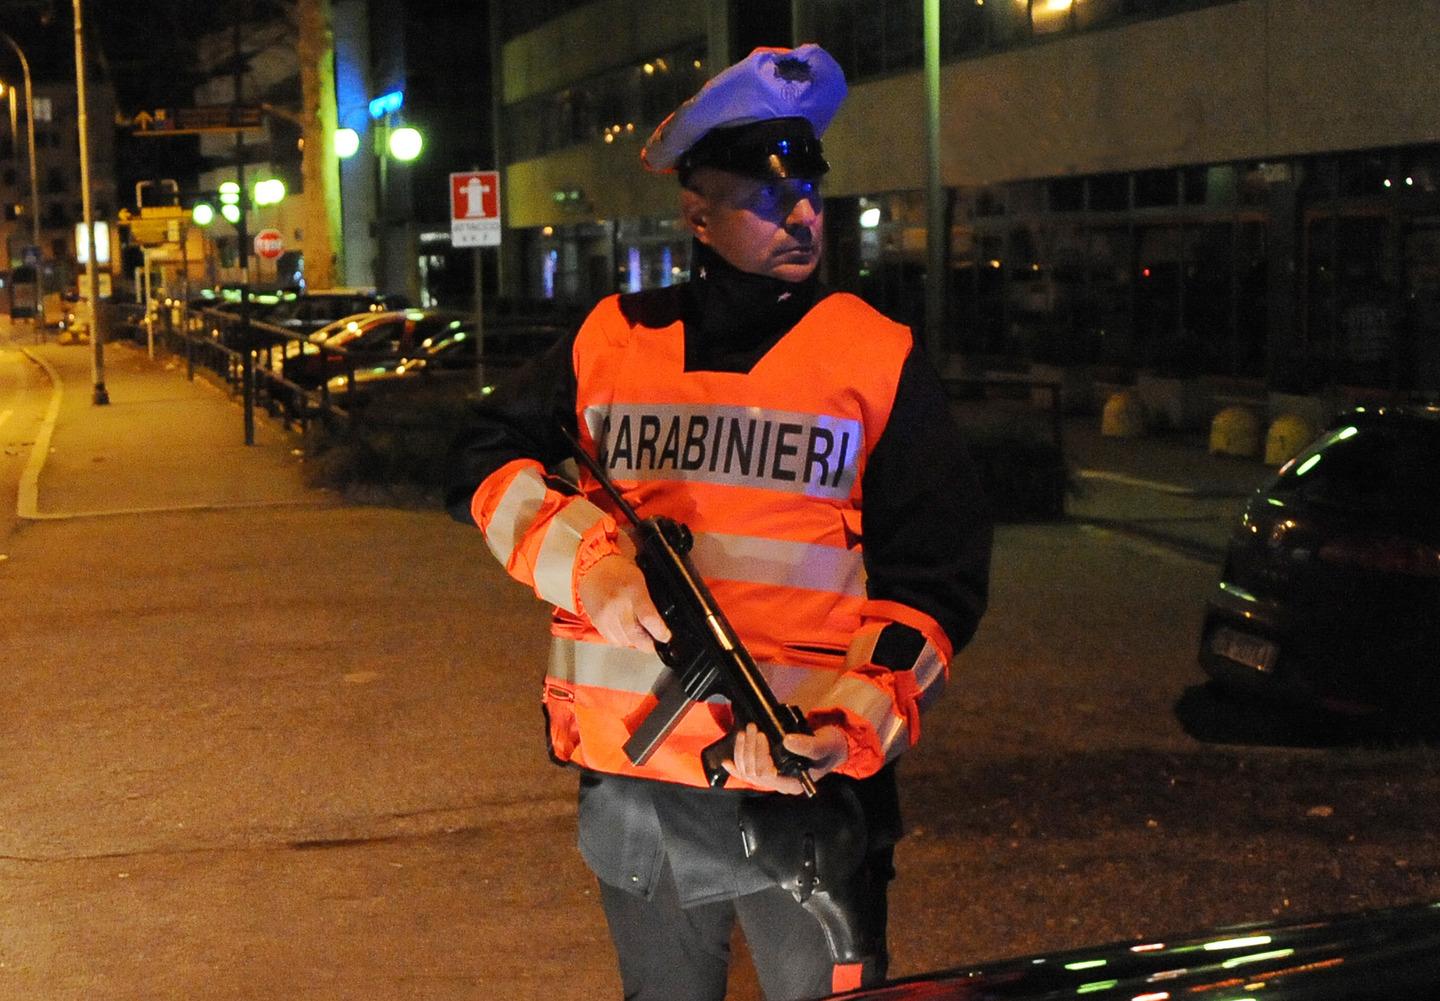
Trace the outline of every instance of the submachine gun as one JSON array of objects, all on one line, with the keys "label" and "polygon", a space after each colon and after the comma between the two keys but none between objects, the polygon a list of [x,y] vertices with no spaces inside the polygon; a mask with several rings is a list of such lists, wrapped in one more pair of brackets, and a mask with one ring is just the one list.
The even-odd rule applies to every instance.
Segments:
[{"label": "submachine gun", "polygon": [[[623,746],[629,761],[639,765],[647,761],[694,703],[719,693],[731,701],[737,728],[753,722],[766,736],[779,773],[799,779],[805,797],[774,795],[748,796],[740,803],[740,827],[745,853],[820,922],[835,963],[856,963],[874,957],[883,946],[883,933],[875,929],[875,908],[866,905],[878,886],[868,865],[868,826],[853,779],[830,775],[817,786],[806,770],[811,761],[782,747],[786,734],[812,732],[799,708],[779,701],[689,559],[694,537],[686,525],[665,517],[641,518],[594,459],[564,425],[560,428],[575,454],[635,530],[636,556],[650,595],[672,635],[668,642],[655,644],[658,655],[674,673],[659,689],[657,702]],[[710,787],[722,788],[730,777],[721,764],[733,754],[734,732],[703,749],[701,759]]]}]

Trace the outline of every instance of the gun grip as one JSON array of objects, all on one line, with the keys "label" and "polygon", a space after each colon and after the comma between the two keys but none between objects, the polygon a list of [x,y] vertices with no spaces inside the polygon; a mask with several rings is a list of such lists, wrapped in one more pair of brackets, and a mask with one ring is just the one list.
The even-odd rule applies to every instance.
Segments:
[{"label": "gun grip", "polygon": [[730,776],[721,763],[733,758],[735,738],[735,732],[730,732],[704,749],[701,754],[701,760],[709,787],[719,789],[725,786]]}]

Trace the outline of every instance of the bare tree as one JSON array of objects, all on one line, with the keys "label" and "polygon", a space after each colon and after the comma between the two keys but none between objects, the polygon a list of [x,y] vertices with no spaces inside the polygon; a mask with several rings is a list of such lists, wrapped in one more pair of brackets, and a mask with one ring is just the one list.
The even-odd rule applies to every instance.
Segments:
[{"label": "bare tree", "polygon": [[308,285],[319,288],[334,286],[337,273],[343,273],[343,243],[337,244],[335,237],[341,230],[341,215],[338,162],[332,140],[337,124],[337,107],[334,76],[334,44],[329,0],[298,0],[298,49],[302,94],[302,174],[305,199],[302,246]]}]

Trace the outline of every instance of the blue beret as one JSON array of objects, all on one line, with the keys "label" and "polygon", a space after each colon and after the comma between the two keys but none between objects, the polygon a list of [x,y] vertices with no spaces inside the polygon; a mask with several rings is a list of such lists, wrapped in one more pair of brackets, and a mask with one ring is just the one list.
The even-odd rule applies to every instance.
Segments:
[{"label": "blue beret", "polygon": [[829,169],[821,154],[819,139],[842,104],[847,91],[843,72],[834,58],[816,44],[805,44],[794,49],[758,48],[741,61],[720,72],[660,124],[640,152],[645,168],[657,172],[685,171],[700,166],[715,166],[738,173],[762,176],[817,176]]}]

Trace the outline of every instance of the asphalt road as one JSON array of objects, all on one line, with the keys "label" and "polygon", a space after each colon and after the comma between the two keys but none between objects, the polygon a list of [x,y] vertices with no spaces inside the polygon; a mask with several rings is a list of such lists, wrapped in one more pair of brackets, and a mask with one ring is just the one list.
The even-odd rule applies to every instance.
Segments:
[{"label": "asphalt road", "polygon": [[[253,451],[212,450],[231,485],[271,476],[263,496],[197,510],[182,505],[211,469],[86,437],[80,411],[54,434],[53,484],[40,474],[40,504],[82,503],[142,487],[175,503],[119,505],[116,513],[19,522],[7,505],[0,592],[0,1001],[27,999],[606,999],[620,993],[594,891],[573,847],[573,776],[546,761],[537,699],[546,613],[496,568],[477,535],[434,511],[353,505],[310,491],[283,435]],[[895,973],[1278,914],[1312,914],[1440,896],[1440,777],[1431,751],[1288,746],[1260,732],[1250,741],[1201,739],[1225,708],[1200,699],[1193,651],[1202,599],[1218,574],[1213,563],[1122,532],[1070,523],[1002,528],[997,540],[993,607],[902,771],[911,834],[899,849],[891,934]],[[116,346],[110,422],[133,421],[138,440],[163,410],[183,410],[192,434],[167,441],[205,441],[218,406],[238,433],[239,413],[226,400],[170,391],[140,359]],[[23,457],[44,412],[49,381],[0,345],[0,498],[15,498]],[[758,998],[753,979],[741,971],[731,997]]]}]

